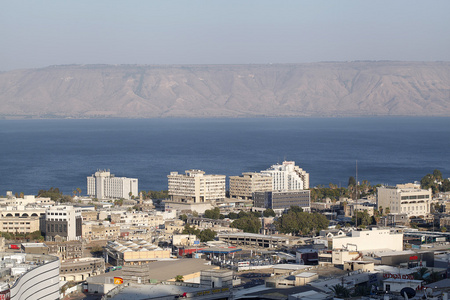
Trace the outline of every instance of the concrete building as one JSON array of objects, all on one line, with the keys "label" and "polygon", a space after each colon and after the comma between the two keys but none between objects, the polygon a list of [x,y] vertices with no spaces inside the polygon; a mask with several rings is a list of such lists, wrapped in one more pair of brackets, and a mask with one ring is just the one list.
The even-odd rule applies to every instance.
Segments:
[{"label": "concrete building", "polygon": [[377,208],[382,207],[385,212],[388,207],[390,213],[406,214],[409,216],[424,216],[430,213],[430,202],[432,198],[431,189],[427,190],[421,189],[414,185],[398,185],[395,187],[383,186],[377,188]]},{"label": "concrete building", "polygon": [[252,199],[254,191],[255,192],[273,191],[272,184],[272,179],[271,175],[258,173],[247,172],[242,174],[242,176],[230,176],[229,181],[229,187],[230,197],[233,198],[243,199],[247,200]]},{"label": "concrete building", "polygon": [[178,174],[178,172],[171,172],[168,176],[168,190],[171,201],[192,203],[200,203],[213,201],[223,201],[225,198],[225,175],[205,175],[205,172],[200,170],[188,170],[183,174]]},{"label": "concrete building", "polygon": [[331,239],[331,246],[332,250],[336,250],[341,249],[351,251],[375,251],[380,250],[403,251],[403,234],[401,233],[392,232],[388,229],[378,229],[374,228],[371,230],[357,230],[351,231],[347,236],[336,236]]},{"label": "concrete building", "polygon": [[279,164],[273,165],[268,169],[260,172],[263,174],[266,174],[272,176],[272,186],[273,190],[298,190],[309,189],[309,174],[301,168],[295,165],[295,161],[284,161],[281,165]]},{"label": "concrete building", "polygon": [[289,208],[292,206],[296,206],[304,208],[305,210],[309,210],[310,206],[310,190],[291,190],[289,191],[284,191],[256,192],[253,194],[254,202],[254,207],[259,208],[263,208],[267,209],[270,208],[274,210],[284,210]]},{"label": "concrete building", "polygon": [[98,170],[96,173],[87,178],[87,194],[92,197],[99,199],[129,199],[133,196],[138,196],[138,179],[134,178],[116,177],[108,171],[104,170]]},{"label": "concrete building", "polygon": [[82,235],[82,217],[80,209],[72,206],[66,206],[60,205],[51,207],[46,210],[45,221],[45,237],[47,241],[53,241],[58,240],[58,236],[63,241],[79,240]]},{"label": "concrete building", "polygon": [[13,300],[30,299],[52,300],[60,298],[59,287],[60,262],[58,258],[53,256],[47,255],[17,254],[2,253],[0,255],[0,299],[9,299]]}]

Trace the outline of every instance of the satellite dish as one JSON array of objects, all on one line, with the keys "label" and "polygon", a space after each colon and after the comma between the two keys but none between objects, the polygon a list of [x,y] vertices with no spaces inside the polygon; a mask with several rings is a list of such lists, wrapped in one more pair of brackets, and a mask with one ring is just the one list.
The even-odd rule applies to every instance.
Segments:
[{"label": "satellite dish", "polygon": [[416,291],[413,289],[409,287],[404,287],[406,288],[403,288],[400,292],[401,295],[407,299],[411,299],[412,298],[416,295]]}]

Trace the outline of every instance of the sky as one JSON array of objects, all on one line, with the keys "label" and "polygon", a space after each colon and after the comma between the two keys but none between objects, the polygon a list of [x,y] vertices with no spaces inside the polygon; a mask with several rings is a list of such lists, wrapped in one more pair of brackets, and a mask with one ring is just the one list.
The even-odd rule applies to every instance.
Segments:
[{"label": "sky", "polygon": [[78,64],[255,64],[282,63],[302,63],[326,61],[386,60],[415,61],[450,61],[450,0],[372,0],[306,1],[230,0],[178,1],[124,0],[20,1],[0,0],[0,71],[28,68],[38,68],[53,65]]}]

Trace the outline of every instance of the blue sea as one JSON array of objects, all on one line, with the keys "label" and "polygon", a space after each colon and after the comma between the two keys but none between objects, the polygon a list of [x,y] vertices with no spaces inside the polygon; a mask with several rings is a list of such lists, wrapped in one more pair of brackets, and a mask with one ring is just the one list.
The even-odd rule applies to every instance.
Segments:
[{"label": "blue sea", "polygon": [[291,160],[310,173],[311,186],[334,184],[347,186],[349,176],[355,176],[356,162],[358,166],[358,179],[388,185],[417,181],[435,169],[440,169],[445,177],[450,177],[450,118],[437,118],[376,117],[372,118],[262,118],[240,119],[107,119],[85,120],[0,120],[0,194],[4,195],[8,189],[18,193],[35,194],[41,189],[57,187],[66,194],[71,194],[74,189],[79,188],[86,193],[86,178],[99,169],[108,169],[117,176],[139,178],[139,190],[167,190],[167,175],[172,171],[183,172],[188,169],[201,169],[210,174],[239,175],[243,172],[260,171],[284,160]]}]

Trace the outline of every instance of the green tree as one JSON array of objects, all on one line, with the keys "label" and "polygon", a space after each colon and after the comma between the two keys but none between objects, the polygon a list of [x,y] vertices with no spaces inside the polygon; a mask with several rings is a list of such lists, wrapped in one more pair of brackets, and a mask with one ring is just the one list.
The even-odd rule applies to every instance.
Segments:
[{"label": "green tree", "polygon": [[82,192],[81,188],[76,188],[76,190],[78,194],[78,196],[81,196],[81,192]]},{"label": "green tree", "polygon": [[442,227],[441,228],[441,232],[447,232],[447,228],[444,226]]},{"label": "green tree", "polygon": [[450,190],[450,180],[447,178],[442,181],[441,190],[444,192],[449,192]]},{"label": "green tree", "polygon": [[175,281],[178,282],[184,282],[184,277],[182,275],[178,275],[175,277]]},{"label": "green tree", "polygon": [[263,216],[266,217],[275,217],[276,215],[273,209],[269,208],[267,209],[263,212]]},{"label": "green tree", "polygon": [[52,199],[50,200],[57,201],[62,197],[62,193],[58,188],[54,188],[52,187],[48,190],[39,190],[37,197],[48,197]]},{"label": "green tree", "polygon": [[238,219],[239,217],[239,215],[238,214],[234,212],[230,212],[228,215],[228,218],[234,220],[234,219]]},{"label": "green tree", "polygon": [[317,234],[321,230],[327,228],[329,224],[329,222],[325,216],[321,214],[317,213],[310,213],[304,212],[294,207],[290,208],[287,213],[285,213],[280,217],[274,223],[277,229],[282,233],[298,235],[313,235]]},{"label": "green tree", "polygon": [[214,240],[217,233],[214,231],[210,229],[204,229],[206,230],[202,230],[199,234],[198,237],[200,241],[201,242],[205,242]]},{"label": "green tree", "polygon": [[185,224],[185,226],[182,232],[182,234],[189,234],[198,236],[200,234],[200,230],[195,228],[195,226],[192,226],[192,228],[189,224]]},{"label": "green tree", "polygon": [[[371,225],[373,220],[371,216],[368,214],[367,210],[362,211],[364,212],[357,211],[359,212],[356,212],[356,217],[357,215],[358,220],[357,224],[364,226],[366,226]],[[355,223],[355,216],[352,217],[352,222]]]},{"label": "green tree", "polygon": [[442,174],[440,170],[435,169],[433,172],[433,176],[436,181],[441,182],[443,178]]},{"label": "green tree", "polygon": [[210,210],[206,210],[204,214],[205,219],[206,218],[213,219],[219,219],[220,217],[220,209],[217,207],[213,208],[215,209]]},{"label": "green tree", "polygon": [[415,280],[425,280],[430,274],[430,273],[429,269],[425,267],[422,267],[415,272],[413,274]]},{"label": "green tree", "polygon": [[350,176],[348,182],[348,187],[353,186],[353,187],[356,186],[357,183],[356,182],[355,178],[352,176]]},{"label": "green tree", "polygon": [[230,227],[235,228],[241,229],[245,232],[254,233],[259,233],[259,231],[261,227],[261,221],[257,217],[248,215],[250,216],[248,216],[242,217],[233,221],[230,225]]},{"label": "green tree", "polygon": [[350,296],[350,292],[347,288],[340,284],[338,284],[333,286],[332,285],[331,289],[335,295],[336,297],[341,298],[349,298]]},{"label": "green tree", "polygon": [[186,214],[183,214],[178,217],[185,222],[186,222],[188,217],[187,216]]}]

